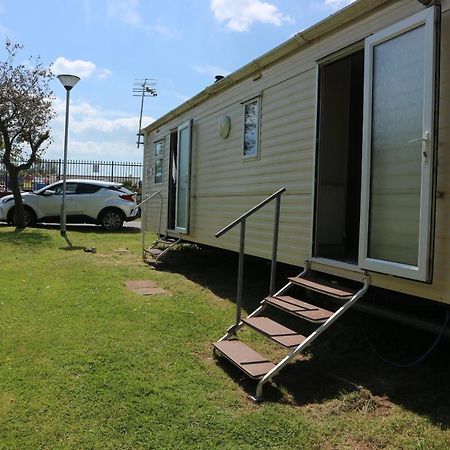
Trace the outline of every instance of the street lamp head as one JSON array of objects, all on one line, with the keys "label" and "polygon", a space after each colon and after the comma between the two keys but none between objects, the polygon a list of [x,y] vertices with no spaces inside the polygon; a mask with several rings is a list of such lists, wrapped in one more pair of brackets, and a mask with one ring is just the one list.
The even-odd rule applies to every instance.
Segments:
[{"label": "street lamp head", "polygon": [[62,74],[57,76],[57,77],[66,90],[69,91],[75,86],[80,79],[78,76],[67,74]]}]

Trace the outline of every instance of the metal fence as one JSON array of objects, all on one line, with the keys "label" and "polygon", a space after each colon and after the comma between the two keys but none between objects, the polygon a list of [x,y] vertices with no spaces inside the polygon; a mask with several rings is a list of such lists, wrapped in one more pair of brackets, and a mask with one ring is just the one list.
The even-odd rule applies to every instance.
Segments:
[{"label": "metal fence", "polygon": [[[71,160],[67,162],[67,179],[90,179],[117,182],[123,183],[127,186],[136,190],[140,190],[142,183],[142,163],[130,162],[98,161],[89,161]],[[55,160],[38,160],[29,170],[21,172],[19,179],[20,186],[23,191],[35,190],[62,179],[63,175],[63,160],[59,159]],[[6,167],[0,163],[0,192],[11,191],[11,184]]]}]

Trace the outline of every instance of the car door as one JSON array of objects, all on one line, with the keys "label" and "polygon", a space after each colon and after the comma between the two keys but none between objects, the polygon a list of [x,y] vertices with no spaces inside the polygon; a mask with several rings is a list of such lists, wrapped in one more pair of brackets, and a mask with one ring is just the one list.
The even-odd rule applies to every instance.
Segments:
[{"label": "car door", "polygon": [[73,214],[77,216],[87,216],[93,219],[97,219],[98,212],[103,208],[103,203],[101,193],[102,187],[91,183],[78,183],[76,187],[76,191],[73,197],[72,208]]},{"label": "car door", "polygon": [[[44,217],[59,218],[61,214],[63,187],[63,182],[61,182],[50,186],[40,194],[38,203],[39,217]],[[66,207],[67,215],[71,214],[73,210],[73,197],[76,191],[76,183],[66,183]],[[46,194],[46,191],[54,191],[51,195]]]}]

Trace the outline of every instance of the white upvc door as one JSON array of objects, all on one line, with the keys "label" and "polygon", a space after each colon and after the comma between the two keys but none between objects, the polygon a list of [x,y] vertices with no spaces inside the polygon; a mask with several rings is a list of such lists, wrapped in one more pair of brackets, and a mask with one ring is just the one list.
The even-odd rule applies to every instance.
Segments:
[{"label": "white upvc door", "polygon": [[176,207],[175,228],[177,232],[186,234],[189,233],[190,196],[190,176],[191,154],[191,141],[192,121],[190,120],[178,127],[178,135],[177,144],[178,148],[177,157]]},{"label": "white upvc door", "polygon": [[363,269],[424,281],[429,278],[430,235],[432,205],[433,153],[434,83],[435,79],[435,8],[431,7],[367,38],[365,45],[364,125],[359,264]]}]

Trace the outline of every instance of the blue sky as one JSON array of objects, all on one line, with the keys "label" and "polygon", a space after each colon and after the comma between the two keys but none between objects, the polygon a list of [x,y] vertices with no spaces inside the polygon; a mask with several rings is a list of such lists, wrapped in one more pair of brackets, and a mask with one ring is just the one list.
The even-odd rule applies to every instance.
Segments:
[{"label": "blue sky", "polygon": [[[40,55],[45,64],[53,64],[54,73],[74,73],[82,79],[72,91],[69,148],[69,159],[132,161],[142,161],[142,148],[135,147],[140,101],[131,95],[135,79],[152,78],[156,80],[157,97],[150,97],[145,100],[143,126],[180,104],[213,82],[216,74],[226,75],[283,42],[299,31],[306,28],[351,2],[351,0],[74,0],[0,0],[0,38],[4,42],[6,37],[25,46],[17,59],[22,63],[31,55]],[[65,91],[56,79],[52,85],[55,96],[54,105],[58,115],[52,124],[53,141],[46,153],[46,157],[61,158],[62,154]],[[0,58],[4,58],[4,44],[0,49]]]}]

